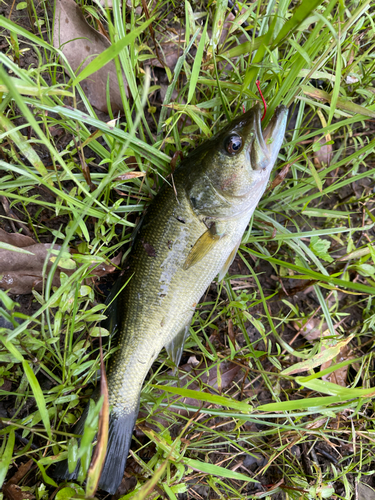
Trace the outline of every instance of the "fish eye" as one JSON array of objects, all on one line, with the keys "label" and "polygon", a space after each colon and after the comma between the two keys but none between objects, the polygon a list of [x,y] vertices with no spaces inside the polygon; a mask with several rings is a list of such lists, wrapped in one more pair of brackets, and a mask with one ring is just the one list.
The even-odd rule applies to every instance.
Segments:
[{"label": "fish eye", "polygon": [[232,134],[226,138],[224,144],[225,150],[228,154],[233,155],[239,153],[242,149],[243,144],[242,139],[239,135],[235,134]]}]

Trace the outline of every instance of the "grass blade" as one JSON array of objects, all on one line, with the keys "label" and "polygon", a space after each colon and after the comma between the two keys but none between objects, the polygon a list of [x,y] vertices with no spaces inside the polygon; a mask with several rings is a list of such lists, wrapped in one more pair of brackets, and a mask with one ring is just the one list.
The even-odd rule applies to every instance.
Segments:
[{"label": "grass blade", "polygon": [[194,96],[197,83],[199,75],[201,63],[202,61],[205,44],[207,30],[208,22],[208,16],[203,31],[198,47],[192,70],[189,87],[189,91],[187,100],[187,104],[189,104]]},{"label": "grass blade", "polygon": [[10,429],[9,433],[8,440],[6,444],[5,449],[2,454],[0,460],[0,488],[2,487],[7,473],[12,460],[13,451],[15,442],[15,431]]}]

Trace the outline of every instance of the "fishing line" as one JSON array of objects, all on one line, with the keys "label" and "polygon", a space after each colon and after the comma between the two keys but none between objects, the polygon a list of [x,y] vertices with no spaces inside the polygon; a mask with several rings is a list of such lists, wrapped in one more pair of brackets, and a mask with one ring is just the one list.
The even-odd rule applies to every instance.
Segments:
[{"label": "fishing line", "polygon": [[258,80],[256,80],[256,85],[258,89],[260,95],[263,102],[264,108],[264,112],[262,117],[261,120],[262,122],[265,117],[267,109],[267,105],[264,97],[261,90],[260,85],[260,81]]}]

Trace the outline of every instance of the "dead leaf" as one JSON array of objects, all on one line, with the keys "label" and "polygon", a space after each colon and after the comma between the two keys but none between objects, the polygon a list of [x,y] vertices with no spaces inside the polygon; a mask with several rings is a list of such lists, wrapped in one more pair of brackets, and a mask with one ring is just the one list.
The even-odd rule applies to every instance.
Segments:
[{"label": "dead leaf", "polygon": [[30,492],[26,491],[22,491],[21,487],[15,484],[11,484],[8,486],[4,485],[3,490],[5,495],[8,500],[31,500],[35,499],[35,496]]},{"label": "dead leaf", "polygon": [[[350,358],[349,354],[351,350],[348,344],[354,337],[350,336],[337,342],[324,340],[324,337],[328,337],[331,335],[328,329],[327,323],[323,322],[317,318],[312,318],[303,325],[298,320],[292,324],[296,329],[301,331],[301,335],[311,342],[318,339],[322,340],[321,348],[320,352],[308,360],[295,364],[282,372],[289,375],[301,372],[320,366],[320,372],[330,367],[333,363],[338,364]],[[331,373],[323,376],[322,379],[339,385],[346,388],[346,379],[349,365],[337,369]],[[335,324],[334,329],[338,327],[338,324]]]},{"label": "dead leaf", "polygon": [[145,172],[135,171],[130,171],[123,174],[121,174],[115,179],[118,180],[127,180],[140,177],[144,177],[146,174]]},{"label": "dead leaf", "polygon": [[317,169],[319,169],[325,166],[329,166],[332,158],[333,154],[332,144],[325,144],[330,141],[330,138],[324,137],[319,139],[315,136],[314,143],[319,142],[321,144],[320,149],[314,151],[314,164]]},{"label": "dead leaf", "polygon": [[[17,234],[13,235],[4,231],[0,231],[0,242],[4,239],[9,240],[16,250],[17,243],[21,243],[23,253],[9,249],[0,249],[0,288],[7,290],[12,294],[27,294],[33,292],[31,290],[42,291],[43,287],[43,280],[47,275],[53,264],[56,254],[61,248],[58,244],[53,247],[49,244],[42,244],[36,243],[32,240],[32,245],[26,246],[22,246],[29,237]],[[60,273],[63,272],[69,276],[76,270],[76,262],[68,257],[63,257],[60,261],[56,273],[53,278],[52,286],[60,287]],[[93,264],[91,273],[99,278],[115,271],[121,261],[121,253],[108,263]],[[47,264],[44,277],[43,275],[44,265],[47,259]]]},{"label": "dead leaf", "polygon": [[8,500],[24,500],[28,499],[31,500],[35,498],[35,496],[29,492],[23,491],[18,484],[34,464],[33,460],[29,460],[29,461],[20,465],[16,473],[4,484],[3,489],[5,496]]},{"label": "dead leaf", "polygon": [[357,495],[358,500],[375,500],[375,490],[368,485],[363,483],[358,483],[358,497]]},{"label": "dead leaf", "polygon": [[[179,24],[172,24],[162,33],[158,32],[155,36],[155,40],[160,56],[149,60],[151,66],[163,68],[166,66],[172,71],[173,71],[177,63],[178,58],[182,55],[185,41],[185,30],[181,28]],[[155,45],[150,46],[156,54]]]},{"label": "dead leaf", "polygon": [[[20,253],[15,251],[0,249],[0,287],[6,289],[15,294],[21,294],[30,293],[33,288],[40,290],[42,289],[42,276],[45,259],[49,259],[47,266],[47,274],[52,265],[51,258],[52,254],[50,253],[51,245],[47,244],[34,244],[31,246],[23,247],[23,249],[31,253]],[[54,286],[59,286],[59,278],[56,276],[53,281]],[[60,249],[60,246],[55,246],[56,251]]]},{"label": "dead leaf", "polygon": [[[347,386],[346,379],[347,381],[347,376],[350,365],[347,365],[340,368],[329,374],[322,377],[322,380],[325,380],[329,382],[334,383],[343,387]],[[355,359],[351,354],[352,351],[348,345],[346,345],[341,349],[339,354],[337,357],[335,362],[338,364],[342,362],[351,359]],[[331,367],[332,361],[330,361],[325,363],[321,366],[321,370]]]},{"label": "dead leaf", "polygon": [[114,272],[120,265],[122,257],[122,253],[119,253],[117,256],[110,260],[110,264],[102,263],[98,265],[95,265],[94,269],[92,270],[92,274],[93,274],[98,277],[102,277]]},{"label": "dead leaf", "polygon": [[319,339],[323,336],[328,334],[327,331],[327,323],[322,323],[319,318],[312,318],[303,325],[300,321],[293,322],[293,325],[296,330],[300,330],[301,335],[307,340],[310,341],[314,340]]},{"label": "dead leaf", "polygon": [[17,247],[20,248],[29,246],[35,244],[35,242],[31,237],[23,235],[19,233],[9,233],[0,228],[0,241]]},{"label": "dead leaf", "polygon": [[273,181],[271,185],[268,189],[271,190],[275,188],[277,186],[282,183],[286,176],[289,171],[291,164],[288,164],[283,167]]},{"label": "dead leaf", "polygon": [[[179,368],[180,375],[179,378],[181,379],[184,372],[190,374],[183,379],[185,383],[193,377],[198,379],[209,387],[217,391],[222,391],[231,386],[235,378],[241,370],[241,366],[231,362],[224,362],[220,364],[219,372],[220,376],[218,378],[218,370],[216,365],[210,368],[209,370],[196,368],[191,364],[186,364],[180,367]],[[181,398],[179,395],[172,399],[178,398],[181,403],[197,407],[201,407],[203,402],[193,398]],[[201,391],[201,386],[196,382],[191,382],[188,387],[191,390]],[[188,415],[190,412],[183,410],[179,410],[178,413]]]},{"label": "dead leaf", "polygon": [[[56,0],[54,24],[54,34],[53,41],[54,47],[59,48],[63,53],[74,72],[81,71],[98,55],[111,46],[106,37],[94,29],[86,22],[82,13],[78,5],[72,0]],[[117,77],[116,69],[114,61],[110,61],[109,63],[89,77],[81,82],[81,86],[90,103],[98,109],[106,113],[108,112],[107,101],[107,80],[109,83],[109,91],[111,107],[113,112],[124,109],[123,108]],[[127,86],[124,74],[125,90],[127,93]]]}]

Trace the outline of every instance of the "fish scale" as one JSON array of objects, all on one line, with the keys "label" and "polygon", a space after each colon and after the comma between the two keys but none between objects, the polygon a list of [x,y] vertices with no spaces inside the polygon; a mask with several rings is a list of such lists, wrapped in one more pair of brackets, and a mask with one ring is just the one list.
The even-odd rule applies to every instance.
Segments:
[{"label": "fish scale", "polygon": [[[131,278],[122,295],[120,304],[124,311],[121,324],[119,342],[120,348],[115,354],[108,373],[109,403],[120,408],[127,414],[130,400],[132,410],[139,393],[139,388],[159,351],[183,328],[192,316],[196,305],[210,283],[224,265],[236,243],[242,235],[249,221],[249,217],[240,219],[231,223],[229,232],[218,243],[212,251],[193,267],[185,271],[176,263],[185,261],[193,245],[207,229],[194,213],[184,190],[184,179],[176,176],[175,183],[177,198],[172,187],[167,186],[158,201],[157,210],[152,210],[139,233],[138,241],[124,280]],[[156,256],[149,255],[143,245],[145,241],[155,249]],[[183,217],[184,223],[177,220],[178,216]],[[186,241],[181,252],[181,241]],[[152,350],[149,345],[151,337]],[[176,258],[172,259],[175,252]]]},{"label": "fish scale", "polygon": [[[100,480],[99,487],[113,494],[121,483],[131,442],[132,434],[138,413],[141,388],[148,371],[162,348],[166,348],[174,363],[178,365],[196,305],[215,276],[224,277],[237,252],[242,236],[265,189],[284,137],[287,118],[287,108],[280,106],[266,129],[262,132],[260,107],[256,106],[231,122],[217,135],[192,152],[175,172],[172,185],[166,183],[150,205],[138,232],[124,272],[115,290],[126,284],[120,293],[115,308],[109,309],[116,317],[112,323],[118,327],[118,348],[110,362],[108,372],[108,387],[110,408],[107,453]],[[77,478],[79,466],[70,474],[66,462],[58,465],[54,476],[64,479]],[[82,435],[88,411],[88,406],[73,431]],[[91,396],[97,401],[98,394]]]}]

